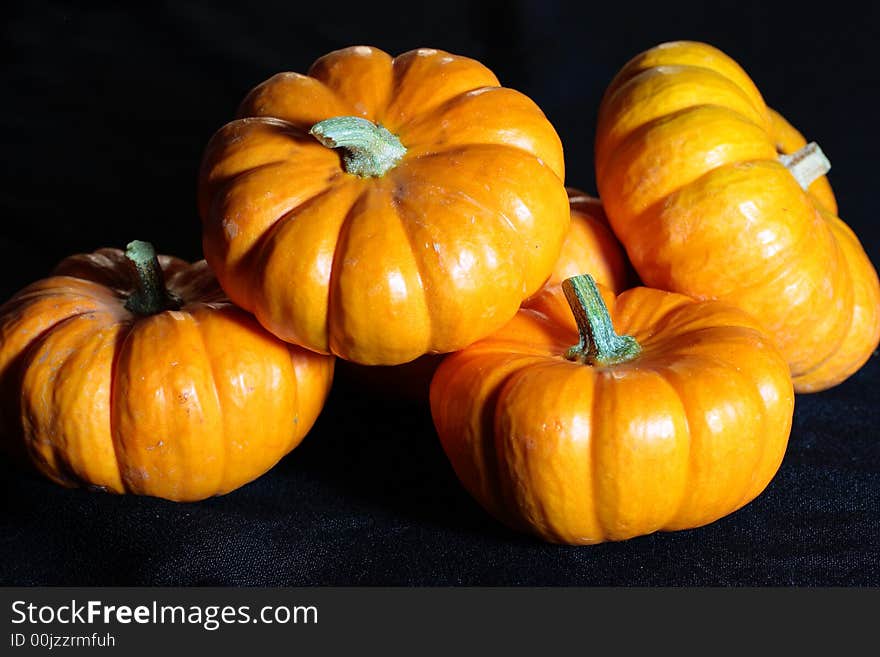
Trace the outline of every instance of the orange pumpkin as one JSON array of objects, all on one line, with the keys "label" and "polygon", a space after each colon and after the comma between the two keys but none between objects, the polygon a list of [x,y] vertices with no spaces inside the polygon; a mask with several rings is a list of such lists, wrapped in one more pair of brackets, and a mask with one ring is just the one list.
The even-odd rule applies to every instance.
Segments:
[{"label": "orange pumpkin", "polygon": [[596,138],[596,169],[599,192],[613,228],[645,284],[705,299],[713,298],[729,302],[753,314],[766,326],[787,358],[797,392],[819,391],[843,381],[864,363],[880,342],[880,285],[875,270],[853,232],[836,215],[836,202],[824,174],[830,165],[815,144],[806,145],[802,136],[778,114],[768,109],[753,82],[733,60],[710,45],[676,41],[648,50],[628,62],[609,85],[601,105]]},{"label": "orange pumpkin", "polygon": [[87,486],[116,493],[133,493],[189,502],[228,492],[263,474],[302,440],[320,412],[332,380],[334,359],[288,345],[268,333],[250,316],[227,301],[204,260],[191,265],[170,256],[156,256],[150,244],[133,241],[125,253],[113,248],[65,258],[50,276],[23,289],[0,308],[0,387],[4,402],[3,433],[45,476],[64,486]]},{"label": "orange pumpkin", "polygon": [[282,72],[259,85],[245,98],[236,119],[217,132],[207,146],[200,175],[199,198],[205,256],[228,295],[278,337],[321,353],[332,353],[363,364],[400,364],[424,354],[454,351],[496,330],[513,316],[521,302],[541,287],[554,266],[569,222],[562,149],[557,133],[538,107],[523,94],[500,86],[495,74],[475,60],[432,49],[414,50],[393,58],[379,49],[359,46],[332,52],[317,60],[306,75]]},{"label": "orange pumpkin", "polygon": [[456,473],[465,487],[490,513],[513,528],[533,532],[547,541],[580,544],[626,539],[660,530],[677,530],[705,525],[738,509],[759,495],[775,474],[783,458],[792,421],[794,394],[786,363],[772,341],[749,314],[726,304],[643,287],[633,288],[616,297],[606,290],[604,297],[588,275],[545,290],[529,308],[524,308],[500,332],[444,359],[431,383],[431,409],[438,435]]},{"label": "orange pumpkin", "polygon": [[587,273],[591,274],[596,282],[618,293],[629,287],[628,282],[630,275],[624,250],[611,230],[600,199],[574,188],[567,188],[570,206],[571,222],[562,247],[561,253],[547,282],[547,286],[559,285],[567,278]]}]

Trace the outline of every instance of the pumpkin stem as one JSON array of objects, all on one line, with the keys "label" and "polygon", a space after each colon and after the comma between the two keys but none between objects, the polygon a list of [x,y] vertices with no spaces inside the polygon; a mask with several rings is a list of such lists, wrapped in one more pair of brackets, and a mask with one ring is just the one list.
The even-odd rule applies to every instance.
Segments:
[{"label": "pumpkin stem", "polygon": [[579,363],[593,365],[608,365],[626,362],[637,356],[641,351],[641,347],[633,337],[628,335],[618,335],[615,331],[608,310],[592,276],[585,274],[566,279],[562,284],[563,290],[577,323],[579,334],[579,343],[566,351],[565,358]]},{"label": "pumpkin stem", "polygon": [[399,163],[407,150],[401,143],[398,137],[382,126],[360,117],[352,116],[342,116],[327,119],[313,125],[309,132],[313,136],[324,146],[332,149],[339,148],[345,149],[346,153],[343,157],[343,164],[346,172],[360,177],[380,177]]},{"label": "pumpkin stem", "polygon": [[153,245],[144,241],[136,240],[129,243],[126,248],[125,256],[133,273],[134,289],[125,302],[125,308],[131,312],[140,315],[152,315],[166,310],[177,309],[181,307],[181,300],[166,289],[164,281],[164,276]]},{"label": "pumpkin stem", "polygon": [[779,160],[791,173],[805,192],[815,180],[828,173],[831,167],[830,162],[816,142],[812,142],[790,155],[783,154],[779,155]]}]

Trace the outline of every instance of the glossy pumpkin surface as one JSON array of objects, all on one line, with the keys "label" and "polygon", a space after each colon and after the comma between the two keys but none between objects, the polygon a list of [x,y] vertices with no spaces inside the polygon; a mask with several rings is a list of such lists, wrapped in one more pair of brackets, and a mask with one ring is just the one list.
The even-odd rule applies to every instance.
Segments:
[{"label": "glossy pumpkin surface", "polygon": [[636,352],[620,362],[592,362],[578,343],[580,331],[561,287],[548,288],[498,333],[445,358],[431,384],[431,409],[438,435],[459,479],[480,504],[505,524],[553,542],[587,544],[626,539],[660,530],[677,530],[705,525],[740,508],[761,493],[777,471],[786,449],[792,419],[794,395],[787,365],[772,340],[749,315],[729,305],[713,301],[696,301],[683,295],[641,287],[631,289],[616,297],[605,289],[604,298],[615,330],[637,344]]},{"label": "glossy pumpkin surface", "polygon": [[393,58],[379,49],[359,45],[330,53],[315,62],[306,75],[282,72],[256,87],[241,104],[237,119],[221,129],[206,147],[198,192],[206,258],[230,298],[284,340],[363,364],[400,364],[424,354],[454,351],[496,330],[513,316],[522,301],[543,286],[557,260],[569,220],[561,142],[539,107],[522,93],[503,87],[489,69],[475,60],[432,49],[414,50]]},{"label": "glossy pumpkin surface", "polygon": [[623,248],[611,230],[600,199],[574,188],[567,188],[570,203],[571,223],[565,238],[560,255],[546,284],[549,286],[561,284],[567,278],[587,273],[591,274],[598,283],[619,294],[628,287],[629,277],[628,262]]},{"label": "glossy pumpkin surface", "polygon": [[334,359],[286,344],[265,331],[253,317],[228,302],[204,260],[193,264],[168,256],[159,256],[161,275],[174,307],[143,316],[127,307],[135,284],[123,250],[103,248],[93,253],[73,256],[62,261],[51,276],[25,288],[0,307],[0,388],[3,398],[3,434],[11,451],[21,453],[44,475],[64,486],[86,486],[117,493],[135,493],[186,502],[228,492],[263,474],[303,439],[321,410],[332,379]]},{"label": "glossy pumpkin surface", "polygon": [[[568,188],[571,220],[559,257],[545,286],[553,286],[572,276],[588,273],[600,284],[617,293],[627,288],[632,274],[624,251],[611,230],[599,199],[574,188]],[[358,385],[367,386],[372,393],[415,401],[427,400],[432,376],[443,359],[443,355],[426,355],[404,364],[389,366],[366,366],[345,362],[337,363],[337,373]],[[541,294],[540,290],[536,295],[524,301],[526,307]]]},{"label": "glossy pumpkin surface", "polygon": [[769,109],[749,76],[728,56],[707,44],[674,41],[648,50],[627,63],[608,87],[600,109],[596,140],[597,185],[610,221],[644,284],[697,297],[721,299],[750,312],[770,331],[789,363],[797,392],[822,390],[843,381],[865,362],[880,341],[880,287],[875,269],[852,231],[836,215],[837,205],[822,168],[805,177],[798,174],[798,167],[820,157],[805,147],[806,140],[781,115]]}]

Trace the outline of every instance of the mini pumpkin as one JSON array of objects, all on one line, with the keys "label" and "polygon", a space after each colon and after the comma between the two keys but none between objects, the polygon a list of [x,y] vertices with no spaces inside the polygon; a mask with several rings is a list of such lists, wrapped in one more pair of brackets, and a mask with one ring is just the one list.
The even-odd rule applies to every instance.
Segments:
[{"label": "mini pumpkin", "polygon": [[545,286],[560,285],[565,279],[579,275],[589,273],[596,282],[618,293],[629,287],[630,271],[624,250],[611,229],[600,200],[578,189],[567,188],[570,207],[571,223],[565,237],[560,255]]},{"label": "mini pumpkin", "polygon": [[452,352],[496,330],[513,316],[521,302],[541,287],[555,264],[569,221],[562,148],[558,135],[537,105],[518,91],[502,87],[493,72],[475,60],[432,49],[413,50],[394,58],[377,48],[358,46],[332,52],[315,61],[306,75],[281,72],[254,88],[243,101],[236,119],[217,132],[207,146],[200,174],[199,199],[205,255],[227,294],[277,336],[310,349],[367,365],[406,363],[423,354]]},{"label": "mini pumpkin", "polygon": [[500,331],[468,348],[446,357],[432,380],[430,398],[433,419],[442,445],[459,479],[480,504],[502,522],[552,542],[586,544],[626,539],[660,530],[676,530],[706,525],[742,507],[762,492],[777,471],[785,451],[792,421],[794,394],[786,363],[772,340],[752,317],[731,305],[643,287],[631,288],[617,297],[605,290],[603,295],[590,276],[579,276],[547,289]]},{"label": "mini pumpkin", "polygon": [[854,233],[836,216],[837,204],[824,174],[830,165],[816,144],[810,144],[779,114],[769,109],[749,76],[730,57],[705,43],[671,42],[652,48],[628,62],[609,85],[600,107],[595,148],[598,189],[613,228],[645,284],[706,299],[717,298],[749,311],[766,326],[788,359],[797,392],[818,391],[838,384],[860,368],[880,342],[880,285],[875,270]]},{"label": "mini pumpkin", "polygon": [[228,492],[262,475],[304,438],[321,410],[332,380],[334,359],[284,343],[265,331],[251,316],[228,302],[204,260],[191,264],[171,256],[157,256],[149,243],[132,241],[127,250],[105,249],[64,259],[49,277],[29,285],[0,307],[0,387],[4,402],[3,432],[12,451],[24,455],[44,475],[64,486],[86,486],[116,493],[132,493],[190,502]]}]

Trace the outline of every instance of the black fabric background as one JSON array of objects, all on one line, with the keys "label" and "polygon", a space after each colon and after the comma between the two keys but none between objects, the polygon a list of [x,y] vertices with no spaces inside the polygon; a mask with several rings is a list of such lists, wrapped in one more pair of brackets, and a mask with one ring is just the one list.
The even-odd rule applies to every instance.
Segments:
[{"label": "black fabric background", "polygon": [[[635,53],[663,41],[683,38],[707,41],[725,50],[747,69],[769,102],[823,147],[835,166],[831,174],[844,219],[856,230],[874,263],[880,262],[876,208],[876,120],[880,83],[873,61],[880,20],[874,5],[833,2],[817,13],[786,4],[761,2],[637,3],[521,1],[474,3],[249,3],[168,2],[125,8],[124,3],[94,2],[87,8],[33,1],[5,11],[2,33],[4,100],[0,108],[4,135],[0,200],[0,296],[4,300],[69,254],[149,238],[160,251],[196,260],[201,254],[194,185],[202,148],[251,87],[279,70],[304,71],[315,57],[354,43],[377,46],[394,54],[425,45],[479,58],[497,73],[504,84],[526,93],[539,103],[564,139],[568,184],[593,192],[592,137],[599,98],[616,70]],[[67,490],[1,462],[0,585],[419,585],[880,586],[880,469],[878,394],[880,359],[876,354],[855,377],[829,392],[798,396],[790,445],[779,473],[762,496],[741,510],[706,527],[584,548],[548,545],[508,531],[487,517],[459,486],[435,437],[427,406],[380,396],[340,375],[324,412],[306,441],[264,477],[226,496],[195,504]]]}]

